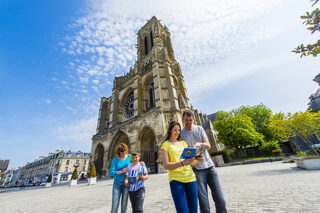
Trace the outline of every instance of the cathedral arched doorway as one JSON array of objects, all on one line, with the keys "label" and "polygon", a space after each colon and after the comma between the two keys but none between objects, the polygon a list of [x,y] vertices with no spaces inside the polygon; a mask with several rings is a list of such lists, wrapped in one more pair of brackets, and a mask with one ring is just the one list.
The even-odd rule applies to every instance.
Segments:
[{"label": "cathedral arched doorway", "polygon": [[94,162],[96,169],[97,177],[100,178],[102,177],[103,173],[103,163],[104,149],[102,145],[100,143],[96,148],[94,158]]},{"label": "cathedral arched doorway", "polygon": [[154,132],[151,128],[147,127],[145,127],[140,133],[139,137],[140,145],[141,161],[144,161],[147,167],[150,168],[150,173],[158,173],[157,158],[158,160],[158,150],[156,150],[156,138]]},{"label": "cathedral arched doorway", "polygon": [[113,137],[109,150],[107,164],[107,169],[110,169],[112,161],[113,158],[116,157],[115,149],[117,144],[121,143],[125,143],[128,147],[129,154],[130,152],[130,142],[128,136],[124,132],[120,131],[119,132],[118,131],[114,137]]}]

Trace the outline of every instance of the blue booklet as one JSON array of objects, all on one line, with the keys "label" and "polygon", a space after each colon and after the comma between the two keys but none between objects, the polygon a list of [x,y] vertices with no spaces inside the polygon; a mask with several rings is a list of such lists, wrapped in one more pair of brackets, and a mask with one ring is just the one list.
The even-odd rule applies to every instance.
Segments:
[{"label": "blue booklet", "polygon": [[136,183],[137,181],[137,177],[128,177],[128,182],[132,184]]},{"label": "blue booklet", "polygon": [[203,147],[195,148],[184,148],[184,149],[181,155],[180,159],[186,159],[194,157],[198,157],[202,154],[205,149],[205,146],[201,146]]},{"label": "blue booklet", "polygon": [[142,177],[142,173],[141,172],[136,176],[134,176],[128,177],[128,182],[132,184],[134,184],[138,182],[140,177],[141,175]]}]

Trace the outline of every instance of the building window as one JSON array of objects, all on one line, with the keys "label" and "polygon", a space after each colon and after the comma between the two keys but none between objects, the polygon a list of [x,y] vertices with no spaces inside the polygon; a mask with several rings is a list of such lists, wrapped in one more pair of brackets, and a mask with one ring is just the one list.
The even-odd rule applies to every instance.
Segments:
[{"label": "building window", "polygon": [[60,181],[63,181],[68,180],[68,175],[61,175]]},{"label": "building window", "polygon": [[153,107],[155,105],[154,100],[154,83],[151,83],[151,85],[149,89],[150,104],[150,107]]},{"label": "building window", "polygon": [[68,172],[68,167],[65,167],[65,172]]},{"label": "building window", "polygon": [[146,35],[144,39],[144,43],[145,55],[149,54],[148,53],[148,40]]},{"label": "building window", "polygon": [[151,48],[154,46],[153,39],[153,35],[151,30],[150,34]]},{"label": "building window", "polygon": [[83,171],[85,171],[85,166],[83,166]]},{"label": "building window", "polygon": [[56,168],[55,171],[55,173],[57,173],[59,169],[60,168]]},{"label": "building window", "polygon": [[71,161],[67,160],[66,163],[66,165],[69,165],[69,162]]},{"label": "building window", "polygon": [[86,160],[84,160],[84,164],[86,164]]},{"label": "building window", "polygon": [[76,164],[79,164],[79,160],[76,160]]},{"label": "building window", "polygon": [[125,117],[128,118],[132,117],[134,114],[134,94],[133,92],[129,92],[131,93],[129,94],[127,99],[125,103],[124,110]]}]

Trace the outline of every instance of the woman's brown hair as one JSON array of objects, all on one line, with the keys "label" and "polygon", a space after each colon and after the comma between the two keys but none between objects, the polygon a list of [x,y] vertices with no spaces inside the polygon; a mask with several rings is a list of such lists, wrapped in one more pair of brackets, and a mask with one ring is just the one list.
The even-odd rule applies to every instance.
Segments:
[{"label": "woman's brown hair", "polygon": [[115,151],[116,156],[119,157],[120,157],[120,152],[125,151],[125,154],[128,154],[128,147],[125,143],[121,143],[117,145]]},{"label": "woman's brown hair", "polygon": [[[169,140],[172,133],[172,130],[174,126],[178,125],[180,129],[181,132],[181,126],[179,122],[175,121],[171,121],[169,124],[169,126],[165,137],[165,141]],[[180,133],[177,139],[179,142],[181,139],[181,133]]]}]

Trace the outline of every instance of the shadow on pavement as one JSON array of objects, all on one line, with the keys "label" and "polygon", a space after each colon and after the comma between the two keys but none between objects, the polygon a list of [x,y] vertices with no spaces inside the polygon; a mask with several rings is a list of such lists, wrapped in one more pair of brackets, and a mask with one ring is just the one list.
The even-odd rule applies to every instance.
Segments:
[{"label": "shadow on pavement", "polygon": [[292,167],[285,169],[276,169],[270,170],[258,171],[253,174],[255,175],[268,176],[268,175],[272,176],[273,175],[283,175],[293,173],[309,173],[311,172],[320,173],[320,170],[306,170],[292,166]]}]

